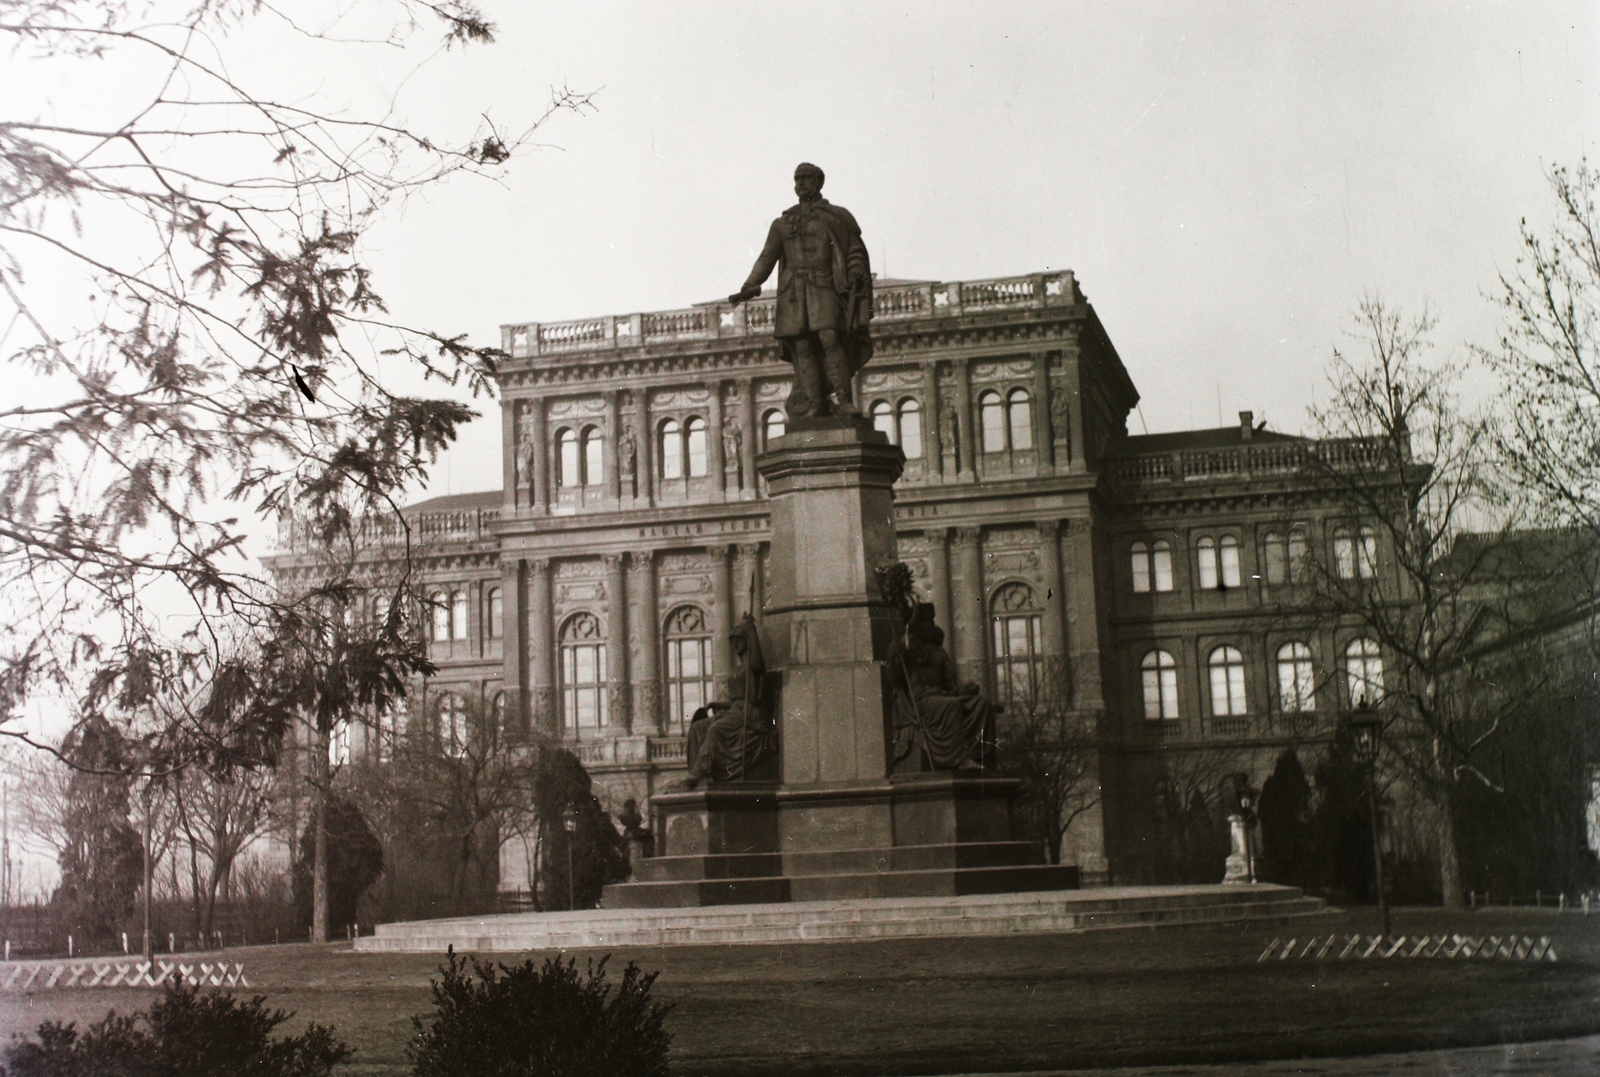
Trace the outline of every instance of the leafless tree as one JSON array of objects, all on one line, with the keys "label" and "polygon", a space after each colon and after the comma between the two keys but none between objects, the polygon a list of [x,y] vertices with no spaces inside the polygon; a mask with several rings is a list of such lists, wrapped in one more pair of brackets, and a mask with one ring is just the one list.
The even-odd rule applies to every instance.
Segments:
[{"label": "leafless tree", "polygon": [[1100,803],[1099,754],[1101,743],[1092,719],[1071,709],[1063,659],[1048,660],[1042,678],[1044,686],[1033,706],[1014,700],[1000,721],[1000,754],[1003,768],[1024,781],[1024,796],[1021,806],[1024,822],[1042,838],[1049,862],[1060,864],[1063,841],[1075,821]]},{"label": "leafless tree", "polygon": [[1461,371],[1455,363],[1428,360],[1435,320],[1426,312],[1413,318],[1374,295],[1359,304],[1353,336],[1362,348],[1355,356],[1336,348],[1329,373],[1330,402],[1311,411],[1324,445],[1310,457],[1326,493],[1340,514],[1332,549],[1309,564],[1310,606],[1335,624],[1378,644],[1383,665],[1382,683],[1370,683],[1353,657],[1336,655],[1351,704],[1363,697],[1385,716],[1384,748],[1405,778],[1436,809],[1441,887],[1448,906],[1463,901],[1457,830],[1457,789],[1463,781],[1490,782],[1480,764],[1515,709],[1516,700],[1501,700],[1492,713],[1467,705],[1450,689],[1450,678],[1470,652],[1474,610],[1482,603],[1484,577],[1519,518],[1498,485],[1491,425],[1459,404],[1456,388]]},{"label": "leafless tree", "polygon": [[219,890],[227,889],[236,860],[244,848],[261,833],[267,819],[272,772],[263,769],[239,771],[222,777],[197,766],[184,772],[171,786],[178,825],[188,846],[196,932],[207,938],[212,934]]},{"label": "leafless tree", "polygon": [[[234,75],[229,56],[261,19],[288,20],[304,45],[389,49],[416,41],[431,20],[449,47],[489,43],[494,29],[469,0],[368,0],[338,12],[343,22],[361,12],[381,26],[367,43],[293,23],[290,8],[244,0],[0,0],[0,31],[15,58],[53,72],[74,65],[125,84],[101,88],[72,116],[17,115],[0,126],[0,351],[9,384],[24,388],[0,409],[0,582],[9,610],[0,632],[0,733],[42,745],[22,721],[25,705],[46,693],[133,728],[159,696],[200,699],[178,727],[133,729],[128,767],[169,776],[197,763],[216,771],[269,764],[290,723],[308,712],[324,730],[352,704],[381,704],[421,667],[398,615],[367,639],[339,641],[330,629],[349,581],[332,578],[308,593],[285,594],[267,585],[241,551],[249,528],[237,505],[269,517],[292,513],[303,531],[331,543],[382,517],[409,540],[395,500],[476,413],[461,403],[396,394],[378,375],[378,358],[486,393],[500,353],[453,334],[414,326],[387,311],[363,254],[363,234],[394,204],[455,174],[498,175],[555,112],[587,108],[588,96],[557,90],[545,111],[511,129],[473,111],[465,137],[439,139],[380,115],[365,118],[305,87],[280,95]],[[180,620],[191,626],[179,636],[162,627]]]}]

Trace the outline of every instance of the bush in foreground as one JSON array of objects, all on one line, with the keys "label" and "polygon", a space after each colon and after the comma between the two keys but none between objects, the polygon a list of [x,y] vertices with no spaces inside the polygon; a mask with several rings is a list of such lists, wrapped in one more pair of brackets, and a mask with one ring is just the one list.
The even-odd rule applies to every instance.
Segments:
[{"label": "bush in foreground", "polygon": [[573,959],[549,958],[537,969],[531,959],[517,968],[458,958],[451,948],[442,978],[430,983],[437,1014],[430,1026],[414,1016],[417,1033],[409,1052],[418,1077],[612,1077],[665,1077],[671,1036],[663,1024],[670,1007],[652,1002],[648,996],[658,973],[645,974],[630,961],[613,996],[604,971],[608,958],[589,962],[586,976],[579,976]]},{"label": "bush in foreground", "polygon": [[112,1012],[80,1034],[74,1025],[49,1020],[38,1027],[36,1040],[15,1039],[5,1050],[0,1077],[171,1077],[176,1074],[209,1077],[322,1077],[354,1053],[325,1027],[314,1023],[298,1036],[273,1041],[269,1034],[292,1014],[264,1009],[264,995],[242,1002],[230,994],[215,992],[201,994],[196,987],[170,985],[148,1012],[121,1016]]}]

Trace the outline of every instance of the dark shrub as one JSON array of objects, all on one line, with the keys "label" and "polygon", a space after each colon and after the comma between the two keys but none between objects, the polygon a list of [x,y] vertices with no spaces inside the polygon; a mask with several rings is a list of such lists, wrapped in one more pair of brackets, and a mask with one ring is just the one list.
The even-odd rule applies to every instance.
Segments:
[{"label": "dark shrub", "polygon": [[352,1050],[334,1038],[330,1029],[313,1023],[297,1037],[275,1040],[268,1037],[291,1014],[265,1010],[263,995],[244,1002],[224,992],[199,993],[195,987],[169,985],[147,1014],[118,1015],[113,1012],[80,1034],[74,1025],[49,1020],[38,1027],[36,1040],[17,1039],[4,1051],[3,1077],[169,1077],[182,1074],[202,1077],[321,1077],[352,1056]]},{"label": "dark shrub", "polygon": [[[626,880],[631,870],[625,842],[608,813],[603,810],[592,791],[592,780],[576,755],[567,750],[547,745],[540,753],[535,789],[543,855],[540,871],[543,882],[542,908],[547,911],[596,907],[605,885]],[[576,813],[576,829],[570,836],[564,827],[563,815],[569,808]],[[572,881],[569,895],[568,868],[569,840],[571,844]]]},{"label": "dark shrub", "polygon": [[413,1017],[417,1034],[409,1051],[417,1077],[525,1077],[665,1077],[671,1034],[662,1027],[669,1008],[652,1002],[648,996],[658,973],[644,974],[630,961],[614,994],[605,977],[606,959],[589,963],[586,976],[578,976],[573,959],[548,958],[540,969],[530,960],[518,967],[463,960],[450,950],[442,979],[430,983],[436,1012],[431,1025]]}]

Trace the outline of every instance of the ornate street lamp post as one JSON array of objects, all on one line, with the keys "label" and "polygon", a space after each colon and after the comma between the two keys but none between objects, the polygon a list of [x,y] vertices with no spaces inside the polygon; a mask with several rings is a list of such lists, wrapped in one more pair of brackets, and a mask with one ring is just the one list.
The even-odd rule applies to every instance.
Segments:
[{"label": "ornate street lamp post", "polygon": [[1356,710],[1347,717],[1347,725],[1352,735],[1353,749],[1366,772],[1372,845],[1374,858],[1376,887],[1384,937],[1391,935],[1390,913],[1385,893],[1382,856],[1379,841],[1378,818],[1378,804],[1375,792],[1375,769],[1380,749],[1383,723],[1381,716],[1372,710],[1364,697],[1358,702]]},{"label": "ornate street lamp post", "polygon": [[578,816],[574,806],[569,805],[562,811],[562,822],[566,837],[567,869],[569,896],[569,911],[575,907],[575,890],[573,874],[573,853],[572,849],[577,829]]}]

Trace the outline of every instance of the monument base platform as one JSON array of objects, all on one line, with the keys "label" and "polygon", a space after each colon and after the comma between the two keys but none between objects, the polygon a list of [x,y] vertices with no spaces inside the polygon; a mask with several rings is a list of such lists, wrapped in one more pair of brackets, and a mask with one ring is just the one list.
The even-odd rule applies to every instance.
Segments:
[{"label": "monument base platform", "polygon": [[634,880],[604,888],[603,908],[638,908],[981,894],[1074,889],[1079,885],[1078,868],[1045,864],[1038,843],[1012,840],[1010,805],[1021,789],[1017,779],[978,774],[936,773],[878,780],[795,786],[753,783],[733,783],[653,796],[650,805],[658,855],[636,862]]},{"label": "monument base platform", "polygon": [[524,913],[378,925],[375,936],[357,938],[354,949],[366,952],[442,952],[448,945],[462,951],[495,952],[636,946],[705,945],[847,941],[900,938],[1068,933],[1104,929],[1230,923],[1289,924],[1331,916],[1324,902],[1291,887],[1261,884],[1168,887],[1128,887],[1081,891],[727,905],[692,908],[584,910],[558,913]]}]

